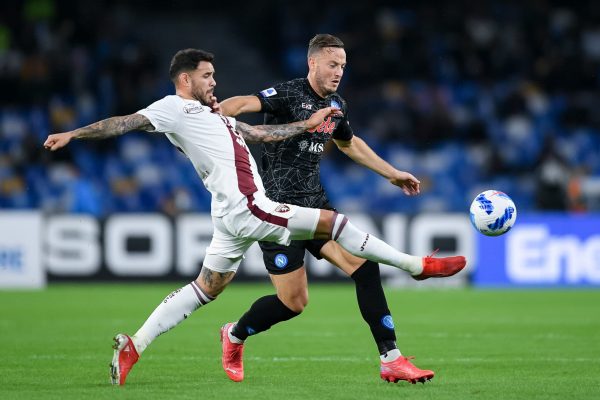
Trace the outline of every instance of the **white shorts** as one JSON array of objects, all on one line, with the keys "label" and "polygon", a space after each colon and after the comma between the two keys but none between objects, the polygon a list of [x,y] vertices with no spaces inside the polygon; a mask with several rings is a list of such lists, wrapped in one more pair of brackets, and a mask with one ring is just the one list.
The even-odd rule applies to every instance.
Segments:
[{"label": "white shorts", "polygon": [[237,205],[227,214],[221,217],[213,217],[214,233],[210,244],[206,251],[204,265],[214,271],[219,272],[235,272],[239,266],[247,249],[256,241],[269,241],[288,246],[292,240],[312,239],[319,220],[320,210],[275,202],[269,199],[261,192],[256,192]]}]

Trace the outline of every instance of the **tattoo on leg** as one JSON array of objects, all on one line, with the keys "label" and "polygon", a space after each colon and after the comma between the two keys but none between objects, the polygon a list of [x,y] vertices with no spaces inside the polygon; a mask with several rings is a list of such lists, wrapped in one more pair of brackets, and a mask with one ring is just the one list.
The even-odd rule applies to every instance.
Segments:
[{"label": "tattoo on leg", "polygon": [[224,286],[230,281],[235,272],[219,272],[213,271],[207,268],[202,268],[200,275],[201,280],[206,286],[206,287],[219,292],[223,290]]}]

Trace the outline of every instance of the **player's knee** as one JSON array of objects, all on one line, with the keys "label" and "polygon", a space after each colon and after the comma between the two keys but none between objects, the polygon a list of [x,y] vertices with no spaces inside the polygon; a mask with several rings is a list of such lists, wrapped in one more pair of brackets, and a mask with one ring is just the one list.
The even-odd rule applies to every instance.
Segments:
[{"label": "player's knee", "polygon": [[324,240],[328,239],[332,239],[332,232],[339,214],[336,212],[329,210],[321,210],[317,227],[315,231],[314,238]]},{"label": "player's knee", "polygon": [[214,298],[224,291],[225,288],[234,276],[235,275],[235,271],[221,272],[213,270],[209,267],[203,266],[197,279],[196,278],[196,283],[198,286],[205,294]]},{"label": "player's knee", "polygon": [[286,295],[282,295],[278,294],[279,297],[283,304],[292,311],[296,313],[302,313],[305,308],[308,304],[308,291],[304,290],[296,292]]}]

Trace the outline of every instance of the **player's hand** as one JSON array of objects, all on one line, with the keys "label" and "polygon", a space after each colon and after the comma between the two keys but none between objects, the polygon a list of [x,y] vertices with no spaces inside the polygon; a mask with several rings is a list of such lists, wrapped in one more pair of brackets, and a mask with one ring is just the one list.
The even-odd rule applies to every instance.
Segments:
[{"label": "player's hand", "polygon": [[222,114],[222,111],[221,106],[217,99],[217,97],[213,95],[213,96],[210,97],[210,103],[207,105],[211,107],[213,112],[217,113]]},{"label": "player's hand", "polygon": [[420,193],[420,181],[410,173],[402,171],[397,171],[389,180],[392,184],[401,188],[406,195],[416,195]]},{"label": "player's hand", "polygon": [[66,133],[61,133],[49,135],[44,143],[44,147],[49,150],[55,151],[67,145],[73,137],[71,132],[64,132]]},{"label": "player's hand", "polygon": [[319,110],[312,114],[310,118],[306,120],[307,130],[313,129],[317,127],[328,117],[342,116],[343,115],[340,109],[333,107],[326,107]]}]

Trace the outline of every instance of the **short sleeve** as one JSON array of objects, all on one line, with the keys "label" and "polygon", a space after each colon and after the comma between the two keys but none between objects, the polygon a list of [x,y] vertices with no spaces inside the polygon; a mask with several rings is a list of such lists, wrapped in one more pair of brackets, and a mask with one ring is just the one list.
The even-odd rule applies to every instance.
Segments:
[{"label": "short sleeve", "polygon": [[259,100],[261,104],[261,112],[277,115],[287,111],[290,99],[290,88],[284,84],[280,84],[273,87],[268,88],[254,94]]},{"label": "short sleeve", "polygon": [[353,135],[354,137],[353,131],[346,117],[344,117],[340,122],[340,123],[333,132],[332,137],[334,139],[347,141],[352,139]]},{"label": "short sleeve", "polygon": [[153,103],[146,108],[138,111],[137,113],[146,116],[152,124],[157,132],[167,133],[168,132],[175,132],[177,129],[178,121],[176,109],[176,106],[172,100],[168,97],[167,97]]}]

